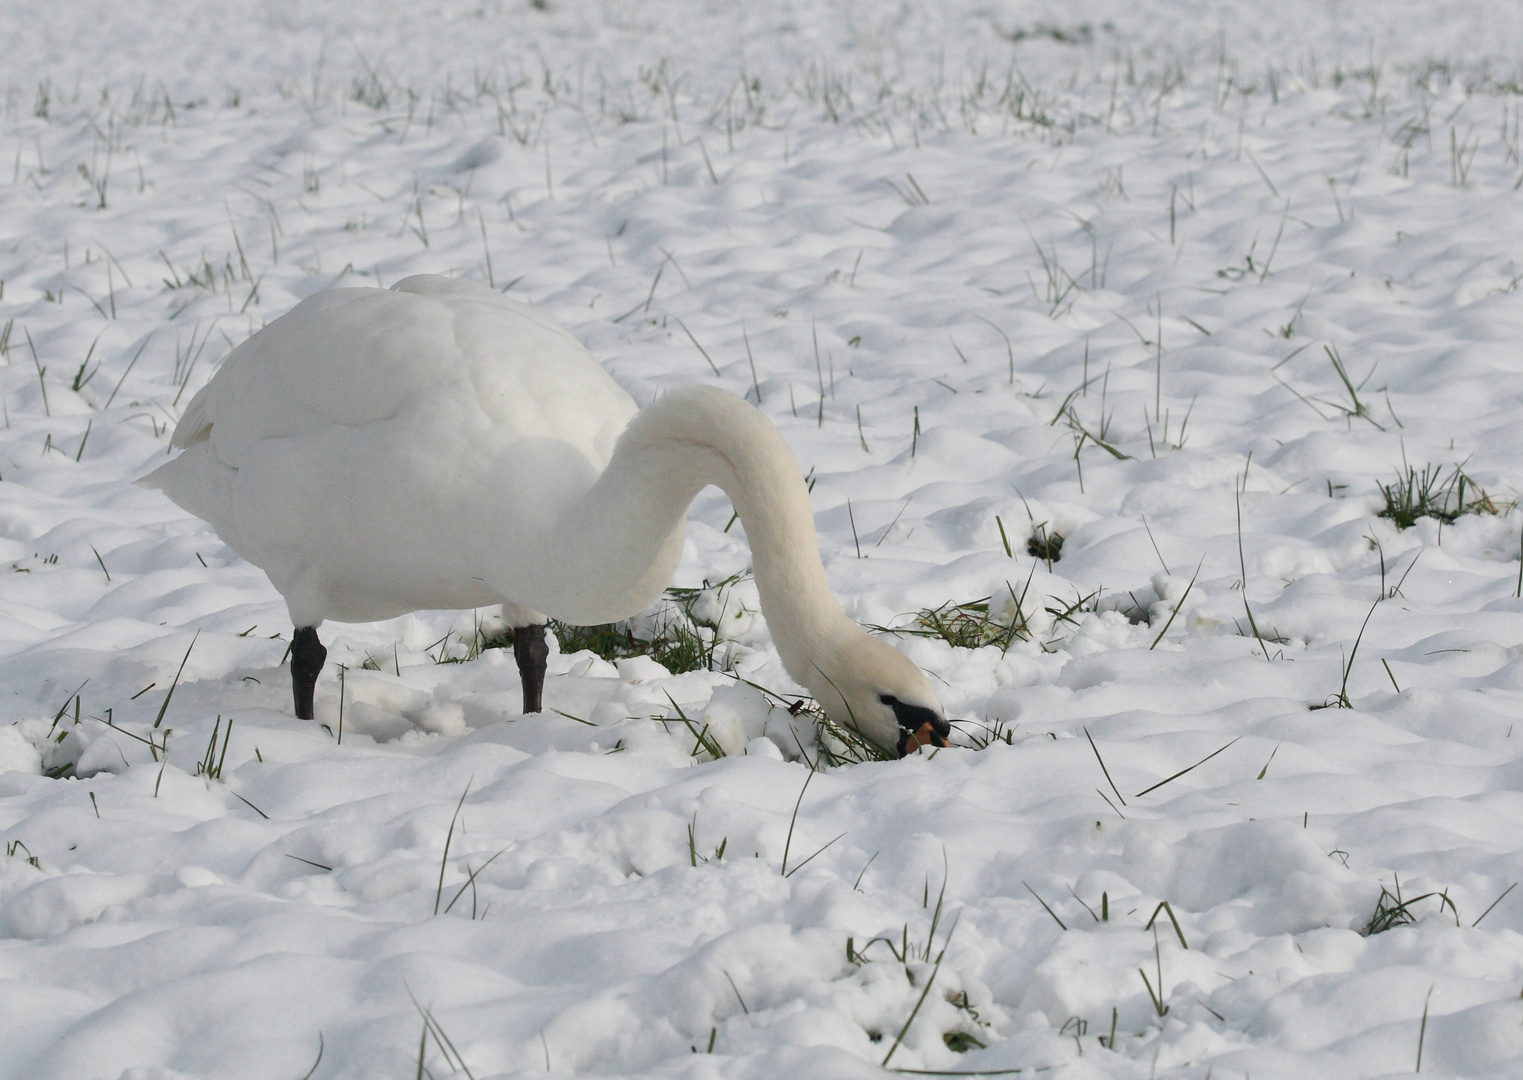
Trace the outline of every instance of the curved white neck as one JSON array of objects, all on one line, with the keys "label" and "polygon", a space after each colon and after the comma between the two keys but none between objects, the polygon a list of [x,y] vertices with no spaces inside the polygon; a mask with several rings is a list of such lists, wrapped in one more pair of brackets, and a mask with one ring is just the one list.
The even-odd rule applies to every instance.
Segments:
[{"label": "curved white neck", "polygon": [[670,392],[639,413],[621,436],[609,465],[593,487],[556,523],[546,564],[563,568],[552,613],[575,621],[602,622],[632,615],[652,601],[667,586],[678,559],[688,505],[702,488],[713,483],[729,495],[749,540],[763,611],[784,665],[797,680],[810,670],[815,657],[847,628],[856,629],[833,597],[820,559],[809,497],[794,455],[771,421],[741,398],[713,387],[693,386]]}]

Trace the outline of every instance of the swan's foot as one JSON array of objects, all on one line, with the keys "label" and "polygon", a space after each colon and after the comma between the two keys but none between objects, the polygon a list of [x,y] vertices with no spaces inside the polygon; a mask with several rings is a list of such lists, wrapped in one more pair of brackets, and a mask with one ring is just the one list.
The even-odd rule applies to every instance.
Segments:
[{"label": "swan's foot", "polygon": [[295,714],[298,719],[310,720],[315,718],[314,703],[315,684],[326,659],[327,651],[320,641],[315,627],[299,627],[294,630],[290,658]]},{"label": "swan's foot", "polygon": [[514,653],[520,672],[523,690],[523,713],[528,714],[542,712],[542,696],[548,652],[544,623],[513,628]]}]

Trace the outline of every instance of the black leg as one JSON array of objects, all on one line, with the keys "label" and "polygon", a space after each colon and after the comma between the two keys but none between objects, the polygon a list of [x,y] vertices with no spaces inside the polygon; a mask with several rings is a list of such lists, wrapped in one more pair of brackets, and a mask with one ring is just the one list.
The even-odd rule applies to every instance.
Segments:
[{"label": "black leg", "polygon": [[523,713],[528,714],[542,712],[542,695],[548,651],[543,624],[513,628],[514,653],[520,672],[523,689]]},{"label": "black leg", "polygon": [[315,627],[298,627],[294,631],[290,657],[295,712],[297,719],[314,720],[314,693],[316,681],[325,662],[327,651],[319,640]]}]

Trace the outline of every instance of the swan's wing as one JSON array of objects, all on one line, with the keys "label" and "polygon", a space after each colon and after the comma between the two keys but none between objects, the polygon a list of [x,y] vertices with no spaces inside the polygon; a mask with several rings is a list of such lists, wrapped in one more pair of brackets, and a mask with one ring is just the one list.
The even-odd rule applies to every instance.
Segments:
[{"label": "swan's wing", "polygon": [[205,440],[210,434],[211,422],[207,415],[207,390],[211,388],[209,383],[193,396],[180,420],[177,424],[171,438],[171,448],[182,449]]},{"label": "swan's wing", "polygon": [[292,605],[293,617],[370,619],[422,607],[478,605],[488,549],[531,551],[552,520],[595,482],[637,407],[576,340],[549,317],[482,286],[439,278],[413,278],[392,289],[342,289],[313,296],[236,348],[187,408],[172,441],[183,451],[144,480],[211,524],[231,547],[266,572]]},{"label": "swan's wing", "polygon": [[213,379],[194,397],[176,429],[171,445],[186,446],[210,438],[220,459],[236,469],[248,448],[265,440],[315,434],[331,428],[389,419],[408,401],[459,366],[459,354],[453,343],[451,312],[442,306],[381,289],[340,289],[312,296],[232,350]]},{"label": "swan's wing", "polygon": [[475,283],[426,276],[407,279],[392,289],[335,289],[311,297],[234,349],[212,380],[192,399],[175,432],[171,445],[184,448],[209,437],[220,460],[236,469],[249,448],[267,440],[319,434],[392,420],[405,411],[438,411],[462,422],[482,422],[502,437],[559,437],[603,461],[636,407],[572,335],[546,315]]},{"label": "swan's wing", "polygon": [[[234,523],[234,488],[241,468],[260,456],[259,448],[288,438],[314,435],[343,426],[345,420],[361,422],[393,415],[400,400],[415,390],[430,360],[440,363],[440,346],[427,347],[430,338],[448,342],[447,317],[427,303],[410,312],[394,293],[376,289],[347,289],[314,295],[231,351],[211,380],[191,399],[170,440],[181,453],[138,481],[142,486],[160,489],[180,506],[213,525],[226,541],[258,563],[258,558]],[[289,493],[270,491],[272,498]]]}]

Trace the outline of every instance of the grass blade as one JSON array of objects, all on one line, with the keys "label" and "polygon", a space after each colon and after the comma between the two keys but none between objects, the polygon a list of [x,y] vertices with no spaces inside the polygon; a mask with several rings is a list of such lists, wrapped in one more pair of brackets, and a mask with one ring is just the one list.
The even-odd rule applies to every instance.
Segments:
[{"label": "grass blade", "polygon": [[815,774],[814,770],[810,769],[802,787],[795,805],[791,819],[782,860],[781,873],[784,878],[789,876],[787,868],[788,857],[791,847],[791,841],[798,812],[808,786]]},{"label": "grass blade", "polygon": [[1166,913],[1174,929],[1183,949],[1188,950],[1188,946],[1179,923],[1168,901],[1161,901],[1146,925],[1144,930],[1152,930],[1159,913]]},{"label": "grass blade", "polygon": [[1472,924],[1472,927],[1478,926],[1479,922],[1483,920],[1511,891],[1516,888],[1518,883],[1514,882],[1505,890],[1482,912]]},{"label": "grass blade", "polygon": [[844,832],[835,837],[798,864],[791,870],[787,871],[783,876],[790,877],[801,869],[816,857],[846,835],[848,834]]},{"label": "grass blade", "polygon": [[948,933],[947,941],[938,955],[934,964],[933,970],[919,999],[898,1033],[894,1042],[880,1065],[886,1068],[930,992],[934,984],[947,948],[956,924]]},{"label": "grass blade", "polygon": [[180,664],[173,682],[162,703],[152,727],[156,729],[160,727],[189,656],[199,636],[199,630],[197,630]]},{"label": "grass blade", "polygon": [[232,794],[251,809],[255,811],[262,819],[269,820],[269,816],[248,800],[236,792],[232,792]]},{"label": "grass blade", "polygon": [[454,829],[464,801],[469,791],[472,781],[468,780],[466,787],[457,803],[451,819],[442,856],[433,914],[438,916],[442,895],[443,882]]},{"label": "grass blade", "polygon": [[1022,883],[1044,909],[1065,932],[1068,929],[1066,925],[1061,919],[1030,885],[1023,880]]},{"label": "grass blade", "polygon": [[1149,647],[1149,652],[1160,642],[1181,609],[1193,586],[1203,565],[1204,556],[1203,556],[1185,591],[1171,612],[1169,618]]},{"label": "grass blade", "polygon": [[[708,353],[680,318],[674,315],[672,317],[700,352],[716,376],[721,376],[721,373]],[[657,279],[659,281],[659,272]]]},{"label": "grass blade", "polygon": [[1093,739],[1085,726],[1083,729],[1087,739],[1108,782],[1122,805],[1127,805],[1126,801],[1113,781]]},{"label": "grass blade", "polygon": [[1227,749],[1242,737],[1238,735],[1222,747],[1188,767],[1145,789],[1134,796],[1139,798],[1182,776],[1208,761]]}]

